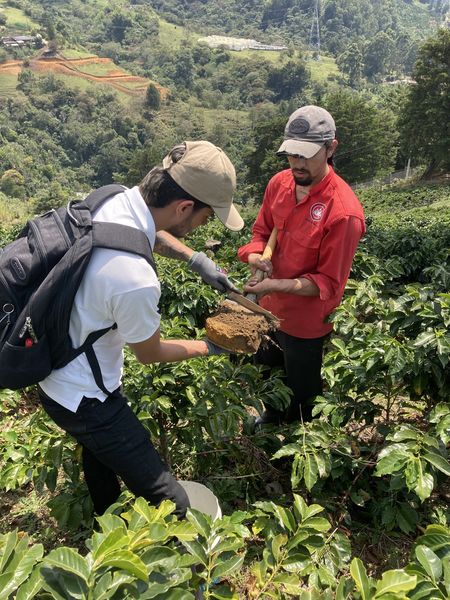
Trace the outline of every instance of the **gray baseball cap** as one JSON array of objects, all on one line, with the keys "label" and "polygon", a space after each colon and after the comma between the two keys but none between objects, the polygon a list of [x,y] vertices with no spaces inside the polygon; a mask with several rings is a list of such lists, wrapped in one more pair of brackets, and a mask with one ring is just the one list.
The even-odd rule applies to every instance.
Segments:
[{"label": "gray baseball cap", "polygon": [[284,136],[284,140],[276,154],[290,154],[302,156],[306,158],[312,158],[320,149],[326,141],[335,139],[336,128],[334,120],[330,114],[324,109],[320,107],[312,105],[308,105],[298,109],[291,114],[285,128]]}]

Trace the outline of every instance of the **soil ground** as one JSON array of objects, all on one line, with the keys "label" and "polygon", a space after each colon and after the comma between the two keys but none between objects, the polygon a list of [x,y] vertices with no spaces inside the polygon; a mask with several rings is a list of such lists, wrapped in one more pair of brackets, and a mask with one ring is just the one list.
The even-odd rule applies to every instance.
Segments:
[{"label": "soil ground", "polygon": [[206,321],[205,328],[209,339],[221,347],[234,352],[245,353],[253,353],[257,351],[265,335],[270,331],[271,327],[268,321],[264,316],[254,313],[230,300],[226,300],[220,304],[217,311],[210,317]]}]

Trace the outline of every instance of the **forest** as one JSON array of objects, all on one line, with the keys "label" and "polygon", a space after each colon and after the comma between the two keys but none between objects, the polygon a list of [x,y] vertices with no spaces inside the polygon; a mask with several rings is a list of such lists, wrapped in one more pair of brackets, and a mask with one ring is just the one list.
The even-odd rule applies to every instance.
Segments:
[{"label": "forest", "polygon": [[[114,600],[135,598],[163,600],[226,599],[381,600],[450,598],[450,208],[449,195],[450,33],[447,2],[440,0],[241,0],[200,0],[175,2],[171,0],[0,0],[0,248],[14,239],[29,218],[83,196],[96,187],[114,182],[133,187],[179,141],[205,138],[225,149],[237,169],[236,201],[246,222],[241,233],[228,232],[216,219],[193,234],[186,242],[200,252],[211,239],[220,241],[213,257],[240,288],[248,278],[248,266],[237,260],[236,249],[248,240],[268,180],[287,163],[276,154],[288,115],[302,104],[319,104],[333,115],[337,128],[336,172],[352,185],[365,211],[367,231],[358,248],[342,303],[331,316],[335,329],[326,346],[323,366],[324,394],[315,398],[312,421],[253,431],[251,421],[267,402],[282,409],[290,402],[290,391],[277,368],[269,373],[246,355],[216,356],[173,364],[143,365],[127,350],[124,386],[130,405],[148,430],[155,447],[179,479],[200,481],[217,495],[224,517],[215,521],[194,508],[182,522],[173,515],[174,505],[167,500],[157,508],[125,491],[103,516],[96,516],[83,479],[79,447],[53,423],[40,407],[34,388],[0,391],[0,599]],[[163,338],[203,338],[205,320],[223,298],[180,263],[158,256]],[[197,42],[212,33],[286,46],[280,51],[233,50]],[[19,35],[39,36],[36,45],[9,47],[2,40]]]}]

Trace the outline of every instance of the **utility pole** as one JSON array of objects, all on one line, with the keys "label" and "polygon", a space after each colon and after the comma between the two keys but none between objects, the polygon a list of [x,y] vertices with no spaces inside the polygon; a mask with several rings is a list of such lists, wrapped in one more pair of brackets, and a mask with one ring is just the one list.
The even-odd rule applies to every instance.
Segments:
[{"label": "utility pole", "polygon": [[409,157],[407,163],[405,177],[405,179],[409,179],[410,175],[411,159],[411,157]]},{"label": "utility pole", "polygon": [[311,25],[310,34],[309,45],[311,49],[317,53],[317,60],[321,60],[320,53],[320,24],[319,20],[320,8],[320,0],[315,0],[314,10],[313,17]]}]

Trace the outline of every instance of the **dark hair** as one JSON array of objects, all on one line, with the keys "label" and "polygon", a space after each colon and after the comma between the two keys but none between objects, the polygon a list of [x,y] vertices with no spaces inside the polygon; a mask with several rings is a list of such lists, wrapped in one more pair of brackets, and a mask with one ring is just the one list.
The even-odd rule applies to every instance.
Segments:
[{"label": "dark hair", "polygon": [[[167,171],[161,166],[156,166],[148,172],[139,185],[139,190],[147,206],[157,208],[162,208],[174,201],[179,200],[191,200],[194,204],[194,212],[208,206],[208,205],[200,201],[187,192],[177,184]],[[178,162],[187,149],[184,143],[176,146],[170,151],[169,155],[174,163]]]},{"label": "dark hair", "polygon": [[[334,167],[334,153],[329,157],[327,157],[327,163],[333,167]],[[330,148],[334,140],[329,140],[324,143],[326,149]]]}]

